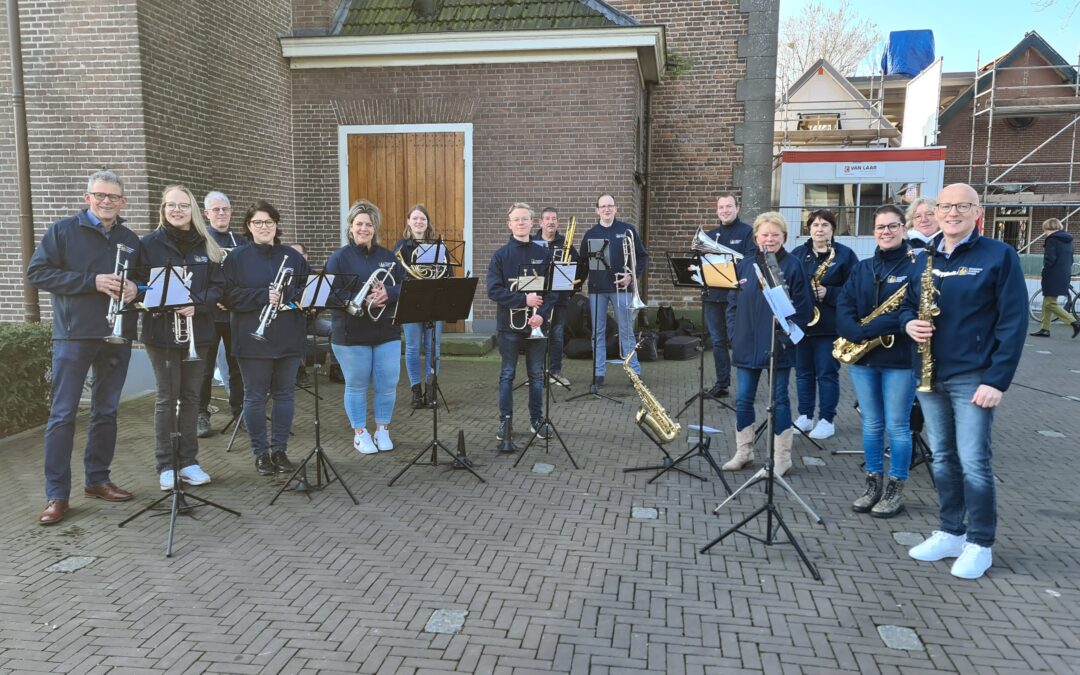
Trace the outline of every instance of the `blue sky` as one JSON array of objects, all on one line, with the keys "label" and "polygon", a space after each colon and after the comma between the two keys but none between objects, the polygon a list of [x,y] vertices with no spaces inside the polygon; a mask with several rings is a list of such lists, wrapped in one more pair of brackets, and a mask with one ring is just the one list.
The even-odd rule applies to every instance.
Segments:
[{"label": "blue sky", "polygon": [[[981,64],[1007,51],[1022,39],[1026,31],[1035,30],[1069,63],[1076,64],[1080,47],[1080,9],[1074,10],[1077,0],[1059,0],[1051,7],[1042,9],[1030,0],[906,0],[892,5],[874,0],[850,0],[850,7],[876,23],[883,37],[893,30],[930,29],[934,32],[937,55],[944,58],[945,72],[973,71],[981,49]],[[812,0],[780,0],[780,20],[799,14]],[[837,6],[841,0],[818,0],[820,4],[830,7]],[[880,58],[883,44],[875,49]],[[859,74],[870,74],[861,68]]]}]

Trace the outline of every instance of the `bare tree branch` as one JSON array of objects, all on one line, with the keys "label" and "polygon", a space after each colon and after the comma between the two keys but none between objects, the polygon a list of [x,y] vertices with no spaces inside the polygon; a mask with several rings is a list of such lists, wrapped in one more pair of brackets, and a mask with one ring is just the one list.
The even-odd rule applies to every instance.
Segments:
[{"label": "bare tree branch", "polygon": [[777,62],[777,76],[778,98],[819,58],[824,58],[846,77],[855,74],[856,68],[882,38],[877,25],[869,19],[862,17],[850,7],[849,0],[844,0],[834,10],[826,9],[817,1],[806,6],[800,15],[785,19],[780,28]]}]

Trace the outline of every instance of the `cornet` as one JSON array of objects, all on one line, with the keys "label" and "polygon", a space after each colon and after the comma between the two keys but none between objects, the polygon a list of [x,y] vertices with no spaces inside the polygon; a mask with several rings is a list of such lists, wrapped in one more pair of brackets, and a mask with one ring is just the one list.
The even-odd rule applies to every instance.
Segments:
[{"label": "cornet", "polygon": [[[509,327],[513,330],[519,331],[527,329],[530,319],[537,314],[536,308],[527,307],[510,309]],[[516,290],[524,292],[536,292],[531,287],[537,283],[543,284],[543,277],[535,274],[515,278],[510,285],[511,290]],[[536,326],[532,329],[527,339],[547,339],[540,327]],[[520,324],[515,324],[515,315],[526,317]]]},{"label": "cornet", "polygon": [[120,275],[121,285],[119,297],[110,297],[107,313],[107,321],[113,332],[103,340],[112,344],[127,344],[129,340],[123,337],[123,315],[119,313],[122,306],[124,289],[127,279],[127,266],[122,264],[121,256],[126,247],[122,244],[117,244],[117,251],[113,275]]},{"label": "cornet", "polygon": [[396,285],[396,281],[388,269],[379,267],[369,277],[359,291],[346,305],[345,309],[351,315],[360,317],[366,312],[372,321],[379,321],[387,305],[377,308],[373,307],[368,297],[373,290],[385,287],[387,282],[391,285]]},{"label": "cornet", "polygon": [[[179,313],[173,312],[174,324],[173,322],[174,341],[178,344],[188,343],[188,354],[184,361],[197,361],[201,360],[197,353],[195,345],[195,340],[192,316],[182,317]],[[184,276],[184,285],[190,288],[193,276],[193,272],[187,272]]]},{"label": "cornet", "polygon": [[269,303],[260,311],[260,322],[255,332],[250,335],[260,341],[265,342],[264,331],[276,317],[284,299],[285,292],[292,279],[294,269],[286,266],[289,257],[285,255],[273,282],[269,285],[269,290],[279,292],[279,299],[277,303]]},{"label": "cornet", "polygon": [[627,230],[622,241],[624,268],[623,272],[617,273],[616,277],[630,277],[630,283],[627,288],[621,291],[617,289],[618,293],[630,293],[629,309],[634,310],[644,309],[647,305],[642,300],[639,294],[637,280],[636,251],[635,240],[631,231]]}]

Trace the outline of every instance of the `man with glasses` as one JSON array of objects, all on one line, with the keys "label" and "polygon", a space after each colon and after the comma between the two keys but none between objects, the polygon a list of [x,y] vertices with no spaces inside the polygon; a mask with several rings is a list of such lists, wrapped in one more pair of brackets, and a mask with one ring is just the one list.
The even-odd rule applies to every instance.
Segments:
[{"label": "man with glasses", "polygon": [[[239,366],[232,353],[229,311],[220,303],[213,311],[215,333],[211,345],[200,394],[197,436],[202,439],[213,434],[210,422],[211,387],[214,374],[214,365],[218,359],[218,342],[224,343],[224,363],[218,366],[223,379],[228,381],[229,406],[233,417],[238,419],[243,406],[243,383]],[[204,198],[204,215],[211,226],[209,233],[226,253],[248,241],[244,236],[237,237],[229,229],[232,213],[232,208],[228,197],[220,191],[210,191]]]},{"label": "man with glasses", "polygon": [[[633,225],[616,219],[617,209],[613,195],[603,193],[596,200],[597,224],[588,230],[583,237],[583,249],[591,256],[588,286],[593,333],[594,365],[594,383],[591,387],[593,394],[604,385],[607,355],[606,338],[607,312],[608,304],[613,307],[617,325],[622,359],[635,350],[636,342],[633,332],[633,312],[630,306],[634,284],[640,284],[648,262],[648,255],[641,237]],[[627,235],[632,236],[636,262],[635,275],[629,274],[630,261],[624,258],[623,251]],[[640,367],[636,352],[629,363],[635,374],[640,375]]]},{"label": "man with glasses", "polygon": [[118,406],[128,367],[137,321],[136,314],[116,314],[114,321],[122,322],[122,340],[106,341],[116,324],[109,324],[110,301],[122,298],[125,303],[136,297],[136,283],[115,273],[118,254],[122,266],[132,265],[139,255],[139,237],[124,225],[118,214],[126,203],[121,178],[111,171],[98,171],[90,176],[83,199],[88,207],[51,225],[31,259],[27,273],[29,283],[52,294],[53,331],[51,408],[44,439],[46,508],[39,514],[38,524],[49,525],[62,521],[68,509],[71,489],[71,459],[78,408],[88,372],[93,371],[90,416],[84,453],[85,495],[114,502],[132,500],[133,494],[114,485],[110,479],[110,467],[115,451]]},{"label": "man with glasses", "polygon": [[[908,552],[915,560],[928,561],[956,558],[950,573],[965,580],[979,578],[991,565],[996,529],[995,480],[991,464],[991,429],[994,413],[1014,375],[1021,355],[1027,326],[1026,287],[1017,252],[1005,243],[979,235],[975,226],[983,212],[974,189],[967,184],[952,184],[940,191],[934,211],[941,231],[929,244],[913,270],[906,298],[898,317],[906,333],[919,345],[931,339],[934,368],[931,391],[918,393],[933,456],[933,471],[939,498],[940,527],[926,540]],[[918,319],[922,276],[927,264],[933,264],[932,277],[940,313],[930,321]],[[922,355],[916,355],[914,367],[918,374]]]}]

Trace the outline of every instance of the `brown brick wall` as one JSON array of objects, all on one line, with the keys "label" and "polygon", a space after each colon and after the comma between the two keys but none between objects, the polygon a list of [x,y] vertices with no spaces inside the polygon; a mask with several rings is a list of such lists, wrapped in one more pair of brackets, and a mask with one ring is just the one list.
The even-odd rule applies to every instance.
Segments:
[{"label": "brown brick wall", "polygon": [[[378,124],[473,123],[473,274],[483,278],[491,254],[508,239],[504,211],[513,201],[525,200],[537,209],[551,204],[560,209],[564,222],[577,215],[581,234],[595,218],[593,207],[598,192],[613,191],[621,207],[620,217],[637,223],[633,170],[636,147],[633,131],[641,94],[637,66],[631,62],[603,62],[293,71],[293,109],[297,210],[307,224],[302,237],[315,264],[321,264],[339,244],[340,229],[337,130],[338,124]],[[480,289],[473,316],[478,320],[494,318],[493,306]],[[383,237],[393,242],[403,224],[386,224]]]}]

